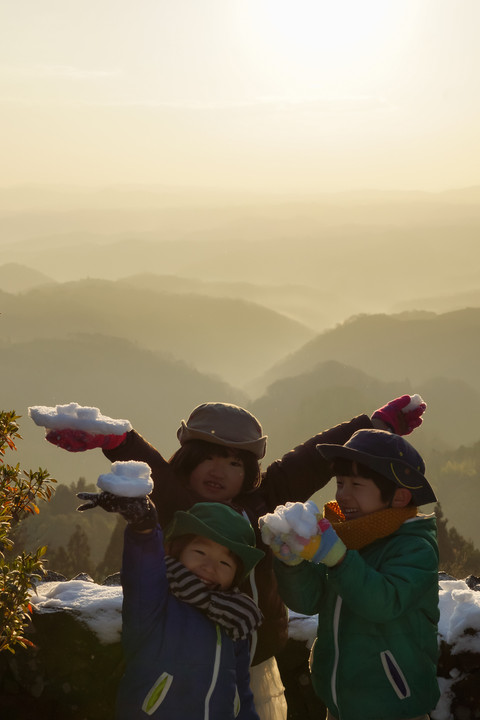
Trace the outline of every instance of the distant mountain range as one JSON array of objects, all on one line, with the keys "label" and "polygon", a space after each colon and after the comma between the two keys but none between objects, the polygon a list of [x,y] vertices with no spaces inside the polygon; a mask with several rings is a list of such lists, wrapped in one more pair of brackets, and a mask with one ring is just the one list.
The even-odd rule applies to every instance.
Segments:
[{"label": "distant mountain range", "polygon": [[388,382],[403,378],[416,385],[437,378],[445,377],[467,383],[480,392],[480,375],[478,371],[478,359],[480,355],[480,308],[470,308],[439,315],[433,313],[415,312],[396,315],[360,315],[318,335],[301,348],[279,362],[265,374],[255,386],[264,387],[281,378],[300,375],[310,371],[317,365],[326,361],[335,360],[359,369],[378,379]]},{"label": "distant mountain range", "polygon": [[[319,332],[328,329],[356,314],[358,310],[358,302],[340,291],[335,297],[321,287],[302,284],[274,284],[233,281],[218,281],[173,275],[161,275],[150,272],[146,273],[131,274],[117,281],[131,287],[161,293],[200,295],[210,297],[246,300],[270,309],[306,326],[313,331]],[[437,313],[444,313],[469,307],[480,307],[480,287],[428,297],[420,296],[392,304],[391,314],[398,314],[402,312],[420,310]],[[33,289],[58,283],[52,277],[19,263],[6,263],[0,266],[0,289],[10,293],[23,293]]]},{"label": "distant mountain range", "polygon": [[[302,343],[303,327],[256,304],[218,297],[157,292],[132,286],[126,282],[84,281],[46,286],[20,294],[0,293],[2,339],[0,343],[2,362],[2,408],[21,414],[21,463],[27,467],[45,467],[63,483],[84,477],[92,483],[109,465],[99,450],[71,455],[44,442],[44,432],[27,417],[27,406],[65,404],[73,401],[100,408],[107,415],[126,418],[168,458],[178,446],[175,430],[197,404],[211,399],[241,404],[256,413],[269,437],[266,464],[319,431],[363,412],[369,414],[392,398],[407,392],[421,394],[428,403],[424,426],[415,432],[414,443],[429,461],[460,446],[474,445],[480,438],[480,381],[478,374],[480,308],[439,315],[431,313],[359,316]],[[459,498],[451,499],[452,483],[443,484],[441,475],[432,479],[447,517],[480,545],[480,534],[476,530],[476,503],[471,501],[461,518]],[[279,342],[273,349],[282,359],[251,384],[248,393],[224,377],[237,373],[242,361],[244,377],[272,361],[272,339]],[[213,367],[216,360],[224,376],[199,369],[200,362]],[[463,470],[461,487],[464,493],[467,487]],[[298,348],[289,353],[288,343]]]},{"label": "distant mountain range", "polygon": [[5,263],[0,266],[0,289],[5,292],[12,293],[19,293],[23,292],[46,285],[57,283],[52,278],[41,272],[21,264],[17,263]]},{"label": "distant mountain range", "polygon": [[[77,188],[0,188],[0,245],[5,262],[22,264],[60,282],[96,277],[113,280],[150,273],[196,279],[212,283],[248,283],[256,287],[310,287],[312,301],[309,316],[288,315],[320,331],[358,312],[387,312],[411,307],[411,298],[419,298],[414,309],[424,309],[422,299],[480,291],[480,249],[478,242],[480,223],[479,187],[465,188],[442,193],[389,193],[367,192],[326,194],[305,197],[265,196],[200,193],[179,193],[163,188],[115,188],[88,190]],[[431,308],[445,311],[458,305]]]},{"label": "distant mountain range", "polygon": [[[257,414],[269,438],[267,463],[318,431],[364,411],[368,413],[403,392],[419,392],[429,403],[424,425],[414,435],[414,441],[437,474],[433,479],[447,517],[480,545],[476,519],[478,462],[458,456],[462,447],[475,447],[480,438],[480,245],[480,187],[441,193],[373,193],[333,194],[315,198],[275,198],[180,195],[160,189],[123,188],[92,192],[0,189],[0,244],[4,265],[0,266],[0,348],[2,360],[2,407],[22,413],[21,463],[33,467],[44,466],[67,483],[83,475],[92,481],[109,466],[99,451],[71,455],[46,444],[42,432],[26,415],[28,405],[77,402],[98,407],[111,416],[126,417],[168,457],[177,447],[176,428],[196,404],[213,399],[243,404]],[[446,464],[449,452],[454,458],[447,474],[437,461]]]},{"label": "distant mountain range", "polygon": [[37,427],[28,416],[28,407],[32,405],[56,406],[73,402],[100,408],[103,413],[112,417],[129,419],[137,430],[143,434],[169,457],[177,447],[176,431],[182,418],[186,418],[195,405],[213,399],[244,405],[249,401],[245,394],[218,379],[201,373],[181,361],[146,350],[127,340],[99,335],[78,335],[74,337],[35,339],[23,342],[5,343],[1,346],[3,384],[2,389],[2,409],[15,411],[21,415],[21,462],[28,467],[46,467],[59,481],[68,483],[83,476],[93,483],[109,464],[100,451],[73,454],[62,451],[45,442],[43,428]]},{"label": "distant mountain range", "polygon": [[143,348],[179,359],[204,373],[219,376],[232,383],[240,386],[281,357],[303,345],[313,335],[313,331],[297,322],[255,303],[233,298],[213,298],[203,295],[161,293],[124,283],[101,280],[84,280],[78,282],[49,285],[18,295],[0,293],[2,337],[12,342],[36,339],[70,338],[79,333],[100,334],[126,338]]}]

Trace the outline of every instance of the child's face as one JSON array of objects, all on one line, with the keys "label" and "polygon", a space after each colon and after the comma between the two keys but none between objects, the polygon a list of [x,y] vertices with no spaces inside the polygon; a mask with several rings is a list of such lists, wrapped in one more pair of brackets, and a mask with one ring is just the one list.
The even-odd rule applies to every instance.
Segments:
[{"label": "child's face", "polygon": [[227,503],[231,502],[241,491],[245,476],[245,470],[243,462],[239,457],[232,453],[225,457],[211,454],[194,468],[190,476],[188,486],[205,501]]},{"label": "child's face", "polygon": [[389,503],[382,500],[380,490],[372,479],[360,476],[342,475],[336,477],[337,484],[336,499],[342,512],[347,520],[356,519],[389,507]]},{"label": "child's face", "polygon": [[224,546],[208,538],[201,536],[196,536],[182,551],[179,558],[180,562],[203,581],[206,585],[219,585],[223,591],[228,589],[232,586],[237,568],[237,562],[232,552]]}]

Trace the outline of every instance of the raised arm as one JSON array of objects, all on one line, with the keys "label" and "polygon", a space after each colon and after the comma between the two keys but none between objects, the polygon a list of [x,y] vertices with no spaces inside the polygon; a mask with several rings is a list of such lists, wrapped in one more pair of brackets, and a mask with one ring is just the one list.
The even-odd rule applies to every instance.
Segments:
[{"label": "raised arm", "polygon": [[98,408],[81,406],[77,402],[52,407],[34,406],[29,408],[29,414],[36,424],[45,427],[47,441],[69,452],[81,452],[99,448],[111,462],[137,461],[146,463],[150,468],[154,486],[151,497],[158,511],[161,525],[165,526],[171,519],[175,510],[188,508],[192,502],[187,490],[174,481],[170,466],[160,453],[138,433],[132,429],[131,423],[127,420],[111,418],[102,414]]},{"label": "raised arm", "polygon": [[326,443],[343,445],[357,430],[372,428],[372,423],[368,415],[361,415],[351,420],[342,423],[316,435],[287,453],[280,459],[273,462],[264,473],[260,490],[264,498],[266,507],[272,512],[278,505],[284,504],[289,501],[305,501],[316,491],[326,485],[330,478],[329,465],[320,455],[316,448],[317,444]]},{"label": "raised arm", "polygon": [[385,405],[374,412],[371,417],[363,414],[320,433],[298,446],[270,465],[264,474],[261,491],[267,508],[271,511],[278,505],[291,501],[305,502],[312,494],[326,485],[330,478],[329,465],[316,450],[316,445],[321,443],[344,445],[357,430],[374,428],[388,430],[399,435],[408,435],[422,423],[422,416],[427,406],[419,395],[404,395],[390,401]]}]

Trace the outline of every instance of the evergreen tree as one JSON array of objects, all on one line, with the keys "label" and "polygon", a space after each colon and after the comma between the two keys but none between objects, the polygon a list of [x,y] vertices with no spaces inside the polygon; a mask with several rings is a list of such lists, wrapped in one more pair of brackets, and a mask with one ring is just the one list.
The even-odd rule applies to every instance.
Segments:
[{"label": "evergreen tree", "polygon": [[454,528],[447,528],[448,520],[445,516],[439,503],[436,508],[438,541],[440,560],[440,569],[452,576],[458,579],[464,578],[471,574],[476,575],[480,575],[480,551],[476,549],[471,541],[466,539]]},{"label": "evergreen tree", "polygon": [[96,580],[96,574],[90,556],[90,548],[88,536],[78,523],[68,541],[67,548],[61,546],[54,550],[48,549],[46,557],[49,569],[60,574],[64,575],[67,579],[71,579],[80,573],[86,573]]},{"label": "evergreen tree", "polygon": [[[79,572],[87,572],[92,575],[92,568],[101,562],[116,522],[116,516],[100,511],[77,513],[76,509],[80,503],[77,497],[77,492],[95,492],[99,489],[92,483],[88,483],[81,476],[77,481],[73,481],[68,485],[59,483],[55,496],[50,503],[43,505],[40,515],[31,516],[22,523],[23,529],[20,542],[23,549],[30,550],[37,542],[48,547],[47,556],[50,569],[69,577]],[[80,539],[79,535],[72,541],[72,533],[78,525],[83,530],[83,539],[79,547],[75,548]],[[88,551],[88,557],[81,558],[82,544],[84,549]],[[73,543],[70,552],[68,543]]]},{"label": "evergreen tree", "polygon": [[19,464],[11,465],[4,462],[4,457],[7,450],[16,451],[15,439],[21,438],[17,421],[18,417],[14,411],[6,412],[1,411],[0,416],[0,651],[15,652],[16,646],[26,647],[32,643],[25,638],[24,633],[29,621],[30,606],[29,595],[35,583],[41,576],[43,571],[42,558],[45,553],[46,547],[39,547],[33,553],[18,552],[14,537],[14,529],[26,515],[40,512],[37,503],[40,499],[50,499],[52,492],[52,483],[56,482],[46,471],[40,468],[36,471],[21,471]]},{"label": "evergreen tree", "polygon": [[85,531],[77,524],[73,533],[68,543],[68,553],[75,574],[82,572],[93,574],[93,569],[90,554],[90,547],[88,537]]},{"label": "evergreen tree", "polygon": [[72,565],[65,547],[61,546],[54,550],[47,548],[47,552],[45,557],[45,561],[48,570],[49,570],[62,575],[68,579],[72,576]]},{"label": "evergreen tree", "polygon": [[106,577],[109,575],[119,572],[121,567],[123,546],[123,538],[126,524],[124,519],[120,516],[118,516],[117,521],[108,545],[103,559],[99,564],[97,568],[97,574],[101,577]]}]

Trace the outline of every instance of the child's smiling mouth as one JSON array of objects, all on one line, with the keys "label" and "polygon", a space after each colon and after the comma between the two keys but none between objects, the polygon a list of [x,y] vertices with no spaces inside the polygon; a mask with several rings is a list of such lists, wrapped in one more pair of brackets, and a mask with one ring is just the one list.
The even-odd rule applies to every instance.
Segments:
[{"label": "child's smiling mouth", "polygon": [[341,510],[343,514],[346,519],[350,519],[354,517],[360,513],[358,512],[360,512],[358,508],[341,508]]},{"label": "child's smiling mouth", "polygon": [[223,485],[219,483],[214,481],[209,480],[205,482],[205,486],[210,488],[215,489],[223,490],[224,488],[224,486]]}]

